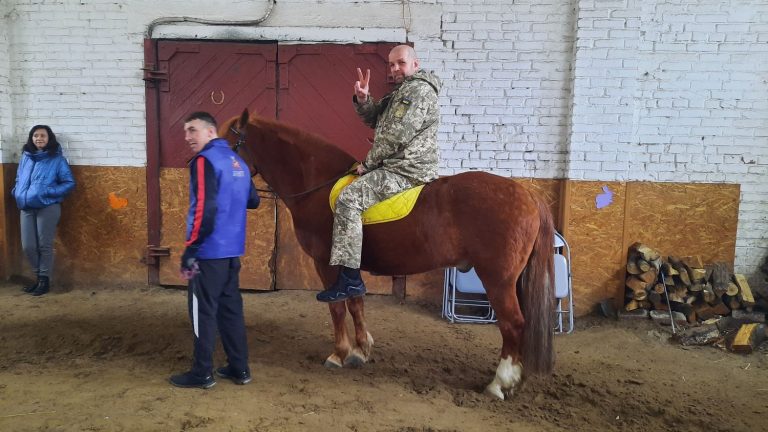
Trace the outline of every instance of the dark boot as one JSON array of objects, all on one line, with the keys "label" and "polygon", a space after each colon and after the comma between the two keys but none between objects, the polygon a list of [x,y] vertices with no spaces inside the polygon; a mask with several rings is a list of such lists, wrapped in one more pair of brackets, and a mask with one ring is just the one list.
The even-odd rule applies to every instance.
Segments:
[{"label": "dark boot", "polygon": [[50,282],[48,276],[40,276],[38,285],[31,293],[31,295],[36,296],[41,296],[49,292],[50,288]]},{"label": "dark boot", "polygon": [[366,288],[360,274],[360,270],[347,267],[342,267],[335,283],[325,290],[317,294],[316,299],[321,302],[337,302],[344,301],[350,298],[361,296],[366,293]]},{"label": "dark boot", "polygon": [[23,287],[23,292],[27,293],[31,293],[39,286],[40,282],[40,278],[38,275],[36,282],[30,285],[26,286]]}]

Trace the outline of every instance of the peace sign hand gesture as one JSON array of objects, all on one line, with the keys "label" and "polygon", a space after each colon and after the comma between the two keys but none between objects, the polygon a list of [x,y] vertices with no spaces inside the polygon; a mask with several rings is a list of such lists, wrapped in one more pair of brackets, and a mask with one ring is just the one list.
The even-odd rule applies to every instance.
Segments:
[{"label": "peace sign hand gesture", "polygon": [[355,82],[354,91],[355,89],[355,94],[359,103],[363,103],[367,101],[369,95],[369,91],[370,69],[366,69],[366,73],[364,77],[361,69],[357,67],[357,71],[359,80]]}]

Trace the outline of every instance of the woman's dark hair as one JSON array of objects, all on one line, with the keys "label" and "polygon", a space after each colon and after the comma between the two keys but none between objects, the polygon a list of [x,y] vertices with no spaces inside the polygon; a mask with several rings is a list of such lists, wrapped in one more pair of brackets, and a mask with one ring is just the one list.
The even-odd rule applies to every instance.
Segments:
[{"label": "woman's dark hair", "polygon": [[28,152],[33,153],[37,152],[37,148],[33,142],[33,135],[35,131],[41,129],[45,129],[48,135],[48,144],[42,149],[45,151],[51,156],[55,155],[60,147],[60,145],[57,140],[56,136],[52,130],[48,125],[35,125],[30,129],[27,141],[22,150]]}]

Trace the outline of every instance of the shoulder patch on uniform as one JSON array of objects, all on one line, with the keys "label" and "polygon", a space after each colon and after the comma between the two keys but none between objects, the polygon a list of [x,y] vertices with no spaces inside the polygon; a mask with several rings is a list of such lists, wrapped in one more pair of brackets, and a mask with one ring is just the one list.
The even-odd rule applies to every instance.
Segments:
[{"label": "shoulder patch on uniform", "polygon": [[398,102],[396,106],[395,105],[394,116],[397,118],[402,118],[407,112],[411,104],[411,99],[407,97],[402,97]]}]

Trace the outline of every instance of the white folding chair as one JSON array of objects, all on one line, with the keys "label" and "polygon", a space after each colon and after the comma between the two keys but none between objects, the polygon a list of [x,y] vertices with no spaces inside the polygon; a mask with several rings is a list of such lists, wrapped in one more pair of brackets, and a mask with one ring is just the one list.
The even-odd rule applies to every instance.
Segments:
[{"label": "white folding chair", "polygon": [[445,268],[444,291],[444,297],[442,315],[451,322],[468,323],[492,323],[497,321],[496,316],[487,298],[485,289],[473,268],[466,272],[461,272],[455,267]]},{"label": "white folding chair", "polygon": [[556,320],[555,333],[566,333],[571,334],[574,330],[574,315],[570,257],[570,249],[566,241],[562,235],[556,232],[554,242],[555,253],[554,259],[556,310]]}]

